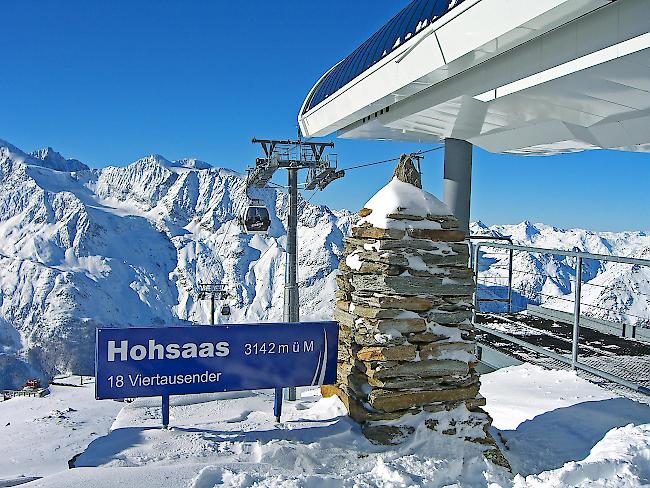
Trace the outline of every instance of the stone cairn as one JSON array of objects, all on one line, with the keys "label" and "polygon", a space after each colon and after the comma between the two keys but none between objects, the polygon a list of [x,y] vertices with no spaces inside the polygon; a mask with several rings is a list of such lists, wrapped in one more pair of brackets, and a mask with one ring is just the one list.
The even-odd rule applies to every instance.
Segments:
[{"label": "stone cairn", "polygon": [[[412,414],[448,412],[438,421],[433,414],[424,423],[434,431],[485,446],[485,456],[500,465],[508,466],[488,431],[492,420],[481,408],[486,402],[479,394],[479,378],[476,372],[475,334],[471,321],[474,284],[464,232],[458,229],[458,222],[448,211],[426,214],[398,206],[385,215],[372,215],[387,224],[383,228],[368,222],[374,209],[364,208],[359,213],[362,218],[345,242],[344,256],[339,267],[337,301],[334,319],[340,323],[337,385],[322,386],[323,396],[338,395],[345,404],[351,417],[362,424],[364,434],[375,443],[398,444],[416,430],[411,424],[398,422]],[[412,186],[412,194],[437,203],[440,209],[447,208],[433,196],[421,190],[420,175],[408,156],[402,156],[393,177]]]}]

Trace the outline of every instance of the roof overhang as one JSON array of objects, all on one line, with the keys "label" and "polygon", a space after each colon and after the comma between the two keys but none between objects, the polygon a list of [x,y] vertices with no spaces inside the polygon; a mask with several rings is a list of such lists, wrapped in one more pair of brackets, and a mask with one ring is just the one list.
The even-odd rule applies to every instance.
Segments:
[{"label": "roof overhang", "polygon": [[466,0],[414,37],[308,111],[305,104],[298,121],[305,137],[325,136],[337,131],[340,137],[352,138],[439,141],[450,137],[467,140],[492,152],[544,154],[602,148],[650,151],[650,2],[645,0],[542,0]]}]

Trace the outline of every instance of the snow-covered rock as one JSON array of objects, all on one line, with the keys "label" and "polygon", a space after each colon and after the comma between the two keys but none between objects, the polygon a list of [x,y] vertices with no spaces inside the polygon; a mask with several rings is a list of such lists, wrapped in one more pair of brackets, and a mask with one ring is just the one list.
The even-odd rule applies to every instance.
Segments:
[{"label": "snow-covered rock", "polygon": [[72,172],[88,170],[90,168],[76,159],[66,159],[59,153],[55,151],[50,147],[48,147],[36,151],[31,154],[34,158],[43,161],[42,165],[51,169],[59,171]]},{"label": "snow-covered rock", "polygon": [[193,158],[184,158],[173,162],[176,167],[182,167],[192,169],[209,169],[213,166],[206,162]]},{"label": "snow-covered rock", "polygon": [[[411,184],[402,181],[395,177],[380,190],[366,203],[365,208],[370,211],[359,222],[360,227],[365,224],[374,227],[384,229],[396,229],[403,230],[407,228],[430,229],[441,229],[440,223],[428,220],[427,216],[450,216],[451,213],[447,206],[433,195]],[[406,215],[414,218],[408,221],[401,219],[391,218],[391,215]]]}]

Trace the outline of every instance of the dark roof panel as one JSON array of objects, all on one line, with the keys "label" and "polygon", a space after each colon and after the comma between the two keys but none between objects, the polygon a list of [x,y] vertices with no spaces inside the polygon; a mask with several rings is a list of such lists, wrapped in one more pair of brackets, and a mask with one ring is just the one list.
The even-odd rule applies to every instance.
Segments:
[{"label": "dark roof panel", "polygon": [[333,69],[328,75],[324,77],[313,92],[311,98],[305,108],[305,112],[316,106],[379,61],[385,56],[406,42],[410,42],[415,37],[428,25],[439,18],[464,1],[465,0],[414,0]]}]

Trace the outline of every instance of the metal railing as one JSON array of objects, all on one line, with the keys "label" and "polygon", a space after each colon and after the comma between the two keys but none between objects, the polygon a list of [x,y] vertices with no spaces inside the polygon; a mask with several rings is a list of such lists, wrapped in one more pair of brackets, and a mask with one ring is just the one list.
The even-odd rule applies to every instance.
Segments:
[{"label": "metal railing", "polygon": [[[503,302],[507,303],[509,313],[512,313],[512,293],[513,267],[513,250],[509,249],[508,280],[508,295],[507,299],[499,298],[485,299],[482,301]],[[470,250],[472,246],[471,240],[507,241],[510,245],[513,245],[512,238],[505,236],[491,236],[471,235],[466,238],[470,243]],[[470,252],[470,266],[473,270],[475,269],[474,264],[478,262],[479,253]],[[478,278],[476,269],[475,271],[475,279]],[[478,288],[478,283],[476,285]]]},{"label": "metal railing", "polygon": [[[511,242],[494,242],[494,240],[502,241],[510,238],[482,236],[472,236],[471,240],[482,240],[483,242],[471,243],[471,263],[476,283],[476,290],[474,296],[473,323],[478,330],[488,333],[539,354],[556,360],[568,365],[575,369],[581,370],[648,395],[650,395],[650,389],[613,374],[590,366],[580,361],[579,352],[581,317],[582,286],[591,284],[583,281],[583,262],[587,260],[593,260],[601,262],[611,262],[639,266],[650,267],[650,260],[618,256],[594,254],[580,251],[571,251],[516,245]],[[571,341],[571,354],[570,358],[552,351],[543,347],[537,346],[506,333],[484,325],[477,322],[477,313],[481,312],[480,303],[491,302],[503,303],[507,305],[508,313],[513,313],[513,273],[530,273],[526,271],[512,269],[515,252],[523,252],[544,255],[569,257],[575,259],[575,283],[573,287],[573,323]],[[507,278],[507,298],[492,297],[488,298],[481,298],[479,294],[479,278],[481,255],[481,248],[503,249],[508,252],[508,266],[501,265],[496,267],[507,269],[507,276],[498,277],[502,279]],[[538,293],[542,296],[560,300],[570,300],[564,297]],[[633,315],[638,319],[642,319],[646,324],[650,324],[650,318]],[[586,306],[608,310],[596,305],[583,304]],[[502,319],[515,325],[516,322],[506,318]]]}]

